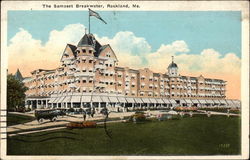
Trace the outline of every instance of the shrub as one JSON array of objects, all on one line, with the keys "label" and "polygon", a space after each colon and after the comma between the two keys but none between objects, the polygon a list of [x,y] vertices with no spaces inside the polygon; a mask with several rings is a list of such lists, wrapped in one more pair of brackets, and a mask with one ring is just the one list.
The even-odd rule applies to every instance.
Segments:
[{"label": "shrub", "polygon": [[74,109],[73,108],[69,108],[68,111],[69,112],[74,112]]},{"label": "shrub", "polygon": [[86,128],[96,128],[97,125],[96,122],[90,121],[85,121],[87,122],[83,122],[83,127]]},{"label": "shrub", "polygon": [[96,122],[91,121],[88,121],[84,122],[71,122],[67,124],[66,125],[67,128],[72,128],[70,129],[75,128],[96,128],[97,125]]},{"label": "shrub", "polygon": [[31,110],[31,108],[27,108],[26,107],[25,112],[30,112]]},{"label": "shrub", "polygon": [[145,117],[144,113],[140,112],[141,113],[137,113],[131,116],[130,115],[129,121],[138,122],[142,122],[146,120],[146,115]]}]

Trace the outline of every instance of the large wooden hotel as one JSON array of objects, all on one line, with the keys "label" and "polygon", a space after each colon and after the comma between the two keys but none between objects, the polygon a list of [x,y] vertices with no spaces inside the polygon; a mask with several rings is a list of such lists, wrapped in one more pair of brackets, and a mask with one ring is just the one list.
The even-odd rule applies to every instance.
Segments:
[{"label": "large wooden hotel", "polygon": [[92,34],[85,34],[76,46],[71,44],[67,44],[61,58],[59,67],[51,70],[38,69],[31,72],[32,76],[22,80],[29,89],[26,93],[26,106],[33,109],[40,108],[81,108],[92,107],[96,108],[107,107],[116,108],[139,107],[143,108],[179,106],[195,106],[199,107],[208,106],[220,106],[239,107],[239,101],[227,99],[225,95],[226,89],[226,80],[206,78],[201,75],[197,77],[183,76],[178,73],[178,67],[173,59],[167,68],[166,73],[156,73],[147,68],[137,70],[126,67],[119,67],[116,55],[110,45],[101,45]]}]

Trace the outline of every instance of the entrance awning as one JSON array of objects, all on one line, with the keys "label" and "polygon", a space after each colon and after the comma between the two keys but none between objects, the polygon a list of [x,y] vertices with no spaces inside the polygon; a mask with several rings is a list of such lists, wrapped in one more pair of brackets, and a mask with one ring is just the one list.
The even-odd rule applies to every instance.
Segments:
[{"label": "entrance awning", "polygon": [[134,98],[135,102],[138,103],[142,103],[144,102],[140,99],[142,98]]},{"label": "entrance awning", "polygon": [[150,102],[153,103],[157,103],[156,99],[154,98],[149,98]]},{"label": "entrance awning", "polygon": [[144,104],[145,103],[151,103],[149,99],[147,98],[141,98]]},{"label": "entrance awning", "polygon": [[215,104],[220,104],[220,101],[218,100],[213,100]]},{"label": "entrance awning", "polygon": [[122,103],[127,103],[126,99],[124,98],[126,97],[117,97],[119,102]]},{"label": "entrance awning", "polygon": [[157,103],[162,104],[164,104],[164,101],[160,98],[158,98],[156,99]]},{"label": "entrance awning", "polygon": [[186,104],[186,101],[184,99],[180,99],[180,103],[182,104]]},{"label": "entrance awning", "polygon": [[100,96],[92,96],[92,102],[103,102]]},{"label": "entrance awning", "polygon": [[56,99],[55,96],[53,99],[52,97],[49,101],[49,103],[53,103]]},{"label": "entrance awning", "polygon": [[240,108],[241,106],[241,101],[237,100],[232,100],[235,105],[235,106]]},{"label": "entrance awning", "polygon": [[176,101],[173,99],[169,99],[170,103],[172,104],[176,104]]},{"label": "entrance awning", "polygon": [[81,96],[72,96],[71,101],[73,103],[81,103]]},{"label": "entrance awning", "polygon": [[172,104],[171,103],[168,99],[163,98],[165,99],[161,99],[165,102],[164,103],[168,104]]},{"label": "entrance awning", "polygon": [[56,102],[58,103],[62,103],[62,102],[65,97],[66,96],[64,96],[60,97],[60,99]]},{"label": "entrance awning", "polygon": [[60,98],[61,97],[57,97],[54,101],[53,103],[58,103],[58,101]]},{"label": "entrance awning", "polygon": [[222,100],[219,100],[221,104],[227,104],[225,100],[224,99],[220,99]]},{"label": "entrance awning", "polygon": [[185,99],[186,103],[188,104],[192,104],[193,102],[189,99]]},{"label": "entrance awning", "polygon": [[213,104],[215,103],[211,100],[206,100],[208,99],[204,100],[209,104]]},{"label": "entrance awning", "polygon": [[191,99],[192,103],[194,104],[198,104],[200,102],[196,99]]},{"label": "entrance awning", "polygon": [[102,101],[107,103],[110,102],[109,98],[105,96],[103,96],[101,97]]},{"label": "entrance awning", "polygon": [[202,104],[206,104],[207,102],[203,99],[199,99],[199,102]]},{"label": "entrance awning", "polygon": [[71,101],[71,96],[66,96],[62,102],[69,103],[67,102],[71,102],[70,99]]},{"label": "entrance awning", "polygon": [[135,100],[133,98],[129,97],[126,98],[126,99],[128,103],[135,103]]},{"label": "entrance awning", "polygon": [[235,106],[235,105],[232,100],[227,99],[226,101],[228,105],[232,107]]},{"label": "entrance awning", "polygon": [[114,103],[118,103],[119,102],[117,98],[118,97],[109,97],[110,102]]},{"label": "entrance awning", "polygon": [[82,96],[81,101],[81,102],[85,102],[86,103],[91,101],[91,96]]}]

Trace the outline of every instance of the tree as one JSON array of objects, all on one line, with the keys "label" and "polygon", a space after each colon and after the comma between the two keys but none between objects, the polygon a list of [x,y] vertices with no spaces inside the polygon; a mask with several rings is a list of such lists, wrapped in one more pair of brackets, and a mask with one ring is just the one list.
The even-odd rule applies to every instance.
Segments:
[{"label": "tree", "polygon": [[12,111],[20,107],[24,107],[25,103],[25,92],[29,89],[23,85],[25,84],[23,83],[17,79],[12,74],[8,74],[7,79],[7,109],[8,111],[12,110]]}]

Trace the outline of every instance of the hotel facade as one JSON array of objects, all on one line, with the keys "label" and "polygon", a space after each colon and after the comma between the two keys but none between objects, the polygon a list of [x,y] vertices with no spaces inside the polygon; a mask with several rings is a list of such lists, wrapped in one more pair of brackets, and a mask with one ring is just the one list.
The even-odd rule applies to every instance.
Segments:
[{"label": "hotel facade", "polygon": [[42,108],[84,108],[89,107],[100,108],[105,107],[114,109],[119,108],[125,109],[129,107],[136,108],[134,107],[146,108],[180,106],[195,106],[199,107],[208,106],[220,106],[239,107],[240,101],[226,99],[226,81],[219,79],[206,78],[201,75],[197,77],[183,76],[178,73],[178,67],[173,59],[167,68],[165,73],[156,73],[147,68],[137,70],[126,67],[119,67],[116,55],[109,44],[105,45],[101,45],[92,34],[85,34],[76,46],[71,44],[67,44],[60,60],[60,67],[50,70],[38,69],[31,72],[31,77],[24,78],[23,82],[28,88],[26,95],[26,106],[33,109]]}]

